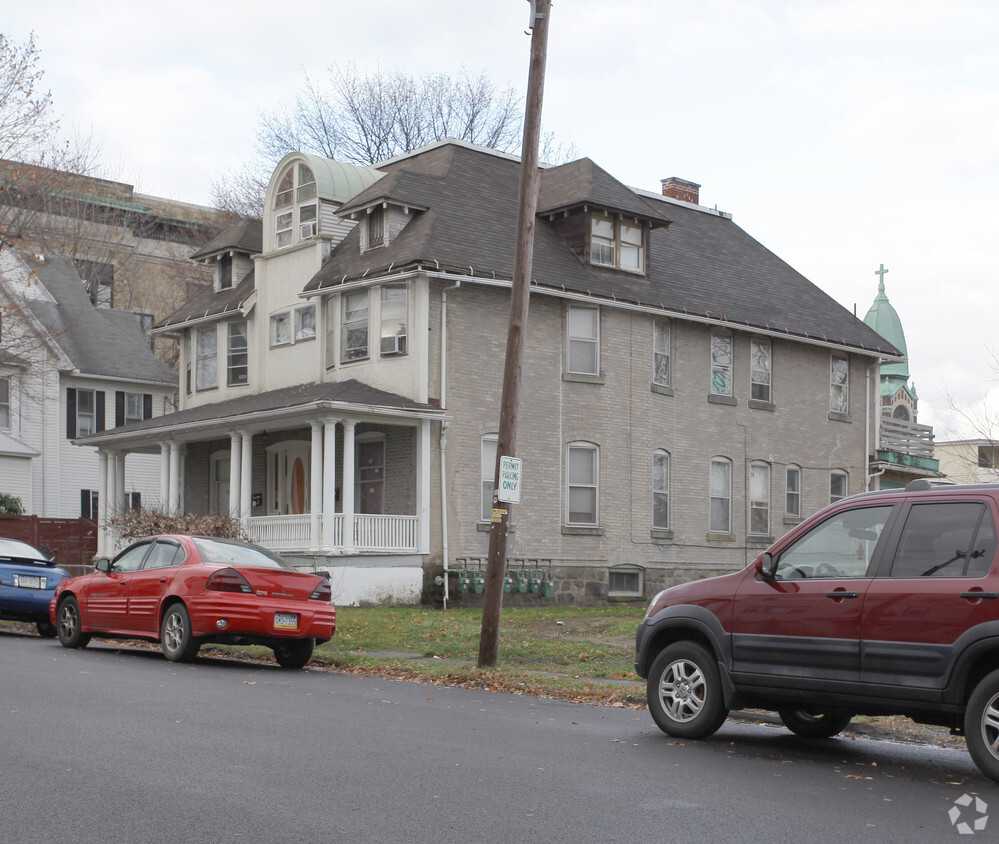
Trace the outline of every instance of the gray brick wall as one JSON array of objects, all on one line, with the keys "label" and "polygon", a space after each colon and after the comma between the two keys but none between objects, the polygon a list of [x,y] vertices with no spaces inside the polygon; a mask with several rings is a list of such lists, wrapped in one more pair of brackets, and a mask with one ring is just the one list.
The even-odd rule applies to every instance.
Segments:
[{"label": "gray brick wall", "polygon": [[[851,357],[849,422],[829,418],[829,349],[777,337],[772,344],[772,410],[750,405],[750,333],[734,331],[733,405],[710,402],[710,326],[672,320],[672,395],[652,390],[652,315],[615,308],[601,308],[600,377],[586,381],[564,377],[565,301],[532,294],[524,368],[517,455],[524,459],[524,503],[512,508],[513,529],[508,540],[508,556],[551,558],[561,587],[558,600],[600,601],[607,597],[607,566],[631,565],[644,572],[644,598],[669,584],[737,569],[752,560],[768,542],[748,539],[747,485],[750,462],[763,461],[771,466],[769,536],[780,537],[799,520],[784,518],[786,465],[801,466],[801,515],[808,515],[828,503],[830,469],[848,471],[851,494],[864,488],[865,358]],[[480,441],[483,434],[497,431],[509,304],[509,291],[467,285],[448,293],[448,370],[447,411],[452,417],[447,450],[448,519],[451,557],[486,557],[489,531],[480,522]],[[565,449],[573,441],[592,442],[600,448],[599,534],[578,536],[565,529]],[[732,461],[731,537],[708,536],[709,466],[713,456]],[[671,454],[670,534],[652,534],[652,453],[662,448]],[[439,329],[439,287],[433,289],[430,325]],[[439,354],[431,353],[431,384],[440,384]]]}]

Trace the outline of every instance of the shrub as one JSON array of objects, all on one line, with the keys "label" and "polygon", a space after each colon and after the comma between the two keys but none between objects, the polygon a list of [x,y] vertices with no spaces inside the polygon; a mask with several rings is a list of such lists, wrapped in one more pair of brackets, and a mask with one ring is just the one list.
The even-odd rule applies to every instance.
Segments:
[{"label": "shrub", "polygon": [[20,498],[9,494],[0,494],[0,513],[12,515],[20,515],[24,514],[24,510],[22,502]]},{"label": "shrub", "polygon": [[181,534],[245,540],[247,538],[238,520],[227,514],[169,514],[152,509],[130,510],[108,519],[109,526],[116,531],[123,540],[131,540],[158,534]]}]

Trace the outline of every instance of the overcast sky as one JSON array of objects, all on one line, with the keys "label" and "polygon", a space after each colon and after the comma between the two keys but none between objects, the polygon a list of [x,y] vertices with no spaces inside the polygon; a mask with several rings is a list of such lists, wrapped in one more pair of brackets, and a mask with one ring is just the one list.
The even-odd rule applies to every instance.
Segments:
[{"label": "overcast sky", "polygon": [[[947,393],[971,399],[990,377],[988,349],[999,343],[996,337],[999,173],[999,5],[992,0],[865,0],[773,2],[769,0],[554,0],[544,102],[544,127],[629,185],[658,191],[662,177],[678,176],[701,184],[700,203],[732,213],[738,225],[862,318],[877,294],[877,268],[885,264],[887,294],[903,320],[920,407],[919,421],[935,425],[937,440],[959,434]],[[36,1],[5,5],[0,30],[20,43],[36,32],[46,84],[65,123],[100,138],[112,174],[141,192],[206,204],[211,180],[251,155],[259,114],[293,102],[306,73],[319,78],[332,61],[413,73],[482,70],[500,87],[526,88],[530,44],[526,0],[382,0],[378,3],[303,0],[283,6],[251,0],[174,0],[170,3]],[[777,373],[774,394],[795,389]]]}]

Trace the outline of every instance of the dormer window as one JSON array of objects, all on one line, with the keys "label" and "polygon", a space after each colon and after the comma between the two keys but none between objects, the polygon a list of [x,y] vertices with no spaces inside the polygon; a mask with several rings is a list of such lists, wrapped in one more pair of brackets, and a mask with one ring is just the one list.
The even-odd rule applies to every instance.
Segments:
[{"label": "dormer window", "polygon": [[231,254],[220,255],[217,261],[217,267],[218,289],[221,290],[230,289],[233,285],[233,262]]},{"label": "dormer window", "polygon": [[367,239],[369,248],[385,245],[384,228],[384,222],[385,216],[383,207],[379,206],[371,209],[367,218]]},{"label": "dormer window", "polygon": [[590,250],[590,263],[644,273],[644,228],[638,221],[615,217],[603,212],[596,212],[591,215]]},{"label": "dormer window", "polygon": [[315,236],[318,232],[318,208],[316,179],[312,170],[303,163],[289,165],[279,181],[274,203],[275,218],[275,248],[280,249]]}]

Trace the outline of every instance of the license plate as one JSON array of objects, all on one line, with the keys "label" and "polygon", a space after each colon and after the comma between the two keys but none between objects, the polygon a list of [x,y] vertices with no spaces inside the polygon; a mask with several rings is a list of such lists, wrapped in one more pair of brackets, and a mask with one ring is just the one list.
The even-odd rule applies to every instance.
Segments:
[{"label": "license plate", "polygon": [[275,613],[274,624],[275,629],[291,629],[293,630],[298,628],[298,614],[284,613],[279,612]]},{"label": "license plate", "polygon": [[43,589],[44,587],[44,580],[41,576],[33,575],[16,575],[16,585],[22,588]]}]

